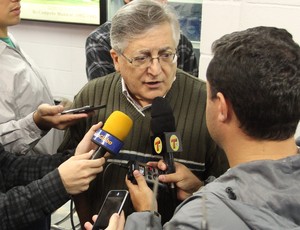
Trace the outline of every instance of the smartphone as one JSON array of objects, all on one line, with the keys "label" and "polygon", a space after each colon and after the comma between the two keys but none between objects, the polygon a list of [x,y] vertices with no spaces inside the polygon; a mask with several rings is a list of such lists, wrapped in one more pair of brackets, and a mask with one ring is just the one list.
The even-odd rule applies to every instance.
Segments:
[{"label": "smartphone", "polygon": [[92,112],[90,111],[101,109],[106,107],[106,105],[102,105],[94,106],[89,105],[85,106],[78,108],[67,110],[66,110],[60,113],[63,114],[72,114],[85,113]]},{"label": "smartphone", "polygon": [[107,195],[98,214],[98,217],[96,221],[93,226],[93,230],[105,229],[108,225],[109,224],[109,220],[112,214],[116,213],[120,214],[122,210],[128,196],[129,192],[126,190],[110,190]]}]

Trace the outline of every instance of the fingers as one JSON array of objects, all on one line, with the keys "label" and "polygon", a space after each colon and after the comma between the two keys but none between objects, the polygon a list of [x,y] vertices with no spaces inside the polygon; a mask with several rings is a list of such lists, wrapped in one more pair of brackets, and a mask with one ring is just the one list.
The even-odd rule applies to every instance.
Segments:
[{"label": "fingers", "polygon": [[[175,173],[165,174],[160,175],[159,178],[160,181],[166,183],[177,183],[187,177],[189,177],[190,174],[192,174],[185,166],[177,162],[174,162],[175,168],[176,168],[176,172]],[[159,164],[161,167],[165,166],[164,162],[162,161],[163,162],[159,162]]]},{"label": "fingers", "polygon": [[164,171],[167,170],[167,167],[163,160],[158,161],[160,162],[148,162],[147,165],[154,167],[159,168],[159,169]]},{"label": "fingers", "polygon": [[54,115],[60,113],[64,110],[64,107],[61,105],[55,105],[55,106],[47,104],[42,104],[38,107],[37,111],[41,116],[50,115]]},{"label": "fingers", "polygon": [[103,126],[103,122],[100,122],[92,126],[89,130],[85,135],[84,138],[87,138],[88,140],[92,140],[91,139],[97,130],[101,128]]},{"label": "fingers", "polygon": [[90,150],[89,152],[81,154],[79,154],[73,157],[75,159],[79,159],[77,160],[82,159],[90,159],[92,155],[94,152],[94,150]]},{"label": "fingers", "polygon": [[98,215],[93,215],[92,219],[95,223],[96,222]]},{"label": "fingers", "polygon": [[87,230],[92,230],[93,226],[90,222],[86,222],[84,225],[84,228]]},{"label": "fingers", "polygon": [[89,114],[82,113],[80,114],[69,114],[63,115],[59,114],[65,109],[62,105],[57,105],[55,106],[47,104],[42,104],[38,107],[37,111],[35,111],[33,115],[33,119],[37,126],[42,130],[48,130],[52,128],[63,129],[64,129],[72,125],[80,119],[85,118],[89,116]]},{"label": "fingers", "polygon": [[91,153],[87,153],[80,155],[71,157],[71,158],[61,164],[58,168],[59,173],[65,188],[68,193],[72,195],[77,194],[84,191],[88,189],[91,181],[103,170],[103,166],[106,160],[103,158],[92,160],[90,160]]},{"label": "fingers", "polygon": [[136,169],[133,173],[134,176],[137,182],[138,186],[147,186],[146,180],[145,179],[143,175],[137,170]]},{"label": "fingers", "polygon": [[98,122],[98,123],[92,126],[89,131],[91,131],[95,133],[95,132],[103,126],[103,122]]},{"label": "fingers", "polygon": [[124,228],[125,222],[125,216],[124,211],[122,211],[120,217],[119,223],[118,230],[122,230]]},{"label": "fingers", "polygon": [[109,222],[109,226],[105,229],[107,230],[116,230],[119,224],[120,217],[118,213],[114,213],[110,218]]},{"label": "fingers", "polygon": [[178,177],[178,174],[174,173],[170,174],[165,174],[159,175],[158,179],[160,179],[158,180],[164,183],[172,183],[176,182],[175,183],[179,181],[181,178]]}]

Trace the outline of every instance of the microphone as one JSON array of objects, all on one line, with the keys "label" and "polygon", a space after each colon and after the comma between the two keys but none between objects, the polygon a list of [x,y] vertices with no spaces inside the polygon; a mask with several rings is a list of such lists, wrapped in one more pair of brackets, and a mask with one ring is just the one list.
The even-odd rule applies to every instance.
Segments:
[{"label": "microphone", "polygon": [[92,141],[99,146],[97,150],[92,155],[91,159],[96,159],[104,156],[105,153],[108,152],[112,154],[118,154],[123,146],[123,142],[125,138],[126,138],[132,127],[133,123],[132,119],[125,114],[119,111],[114,111],[108,118],[104,124],[103,128],[96,131],[92,138]]},{"label": "microphone", "polygon": [[[174,158],[173,153],[181,152],[182,150],[181,138],[178,132],[176,132],[175,122],[175,118],[174,118],[172,109],[166,99],[162,97],[156,97],[153,101],[151,109],[151,116],[152,118],[150,124],[153,135],[151,138],[152,148],[154,154],[162,155],[165,162],[167,166],[166,174],[175,173]],[[171,190],[174,201],[176,201],[176,188],[174,183],[172,183],[168,186]]]}]

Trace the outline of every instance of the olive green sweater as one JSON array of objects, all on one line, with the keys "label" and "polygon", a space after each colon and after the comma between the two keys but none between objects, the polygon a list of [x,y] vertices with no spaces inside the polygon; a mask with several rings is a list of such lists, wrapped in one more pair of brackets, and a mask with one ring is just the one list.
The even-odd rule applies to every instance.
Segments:
[{"label": "olive green sweater", "polygon": [[[205,111],[206,105],[206,83],[178,69],[176,74],[176,78],[170,90],[165,97],[173,110],[176,124],[176,130],[182,135],[183,152],[174,154],[175,161],[183,163],[192,170],[203,180],[211,175],[218,176],[222,174],[228,167],[227,161],[224,157],[223,152],[218,150],[216,145],[211,138],[206,127]],[[118,110],[123,112],[133,119],[133,127],[126,139],[120,154],[113,156],[113,160],[137,160],[142,162],[146,162],[152,160],[158,160],[159,156],[152,155],[150,136],[151,136],[150,124],[151,118],[151,108],[146,109],[143,116],[127,99],[122,93],[121,78],[119,73],[112,73],[105,77],[97,78],[87,83],[79,93],[75,96],[73,107],[80,107],[86,105],[98,105],[107,104],[106,108],[95,112],[94,116],[78,123],[67,130],[62,144],[59,150],[66,149],[75,148],[89,128],[94,124],[100,121],[104,121],[113,111]],[[92,197],[89,204],[92,210],[91,216],[98,212],[101,203],[100,198],[95,198],[102,196],[101,201],[110,189],[115,189],[126,188],[124,180],[127,170],[115,165],[110,165],[96,180],[87,193]],[[159,205],[159,211],[162,216],[163,223],[173,214],[172,211],[161,210],[166,208],[166,200],[171,194],[162,195],[165,193],[160,191],[159,198],[164,199],[164,205]],[[101,179],[104,173],[104,180]]]}]

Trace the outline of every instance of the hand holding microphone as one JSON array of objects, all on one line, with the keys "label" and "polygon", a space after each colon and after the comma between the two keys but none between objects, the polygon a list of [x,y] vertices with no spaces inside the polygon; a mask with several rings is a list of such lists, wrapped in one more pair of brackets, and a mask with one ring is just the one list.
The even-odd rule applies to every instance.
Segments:
[{"label": "hand holding microphone", "polygon": [[96,131],[92,138],[92,141],[99,146],[90,159],[96,159],[104,156],[105,153],[108,152],[112,154],[116,154],[120,151],[123,146],[123,142],[132,128],[133,123],[132,119],[125,114],[119,111],[114,111],[108,118],[104,124],[103,128]]}]

